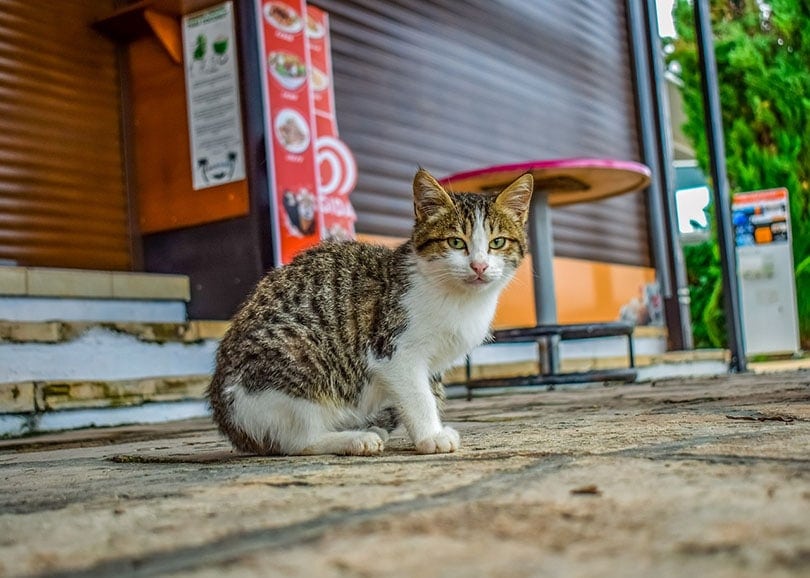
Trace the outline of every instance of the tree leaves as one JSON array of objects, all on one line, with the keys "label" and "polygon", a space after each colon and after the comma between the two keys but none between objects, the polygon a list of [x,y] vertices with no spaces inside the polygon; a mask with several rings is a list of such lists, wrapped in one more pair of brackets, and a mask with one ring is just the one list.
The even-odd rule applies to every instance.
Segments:
[{"label": "tree leaves", "polygon": [[[810,256],[810,95],[810,0],[770,0],[766,4],[755,0],[710,0],[726,150],[727,173],[731,193],[785,186],[789,189],[795,263],[804,263]],[[694,146],[699,165],[707,172],[708,162],[692,6],[689,0],[677,0],[672,11],[678,38],[673,41],[668,59],[671,71],[677,71],[681,80],[686,122],[682,129]],[[810,342],[810,274],[803,273],[797,276],[800,326],[804,347]],[[693,311],[694,323],[705,323],[707,318],[718,319],[712,311]],[[704,307],[718,307],[719,298],[702,302]],[[687,257],[687,267],[704,266],[698,262],[690,263]],[[721,282],[718,274],[715,285]]]}]

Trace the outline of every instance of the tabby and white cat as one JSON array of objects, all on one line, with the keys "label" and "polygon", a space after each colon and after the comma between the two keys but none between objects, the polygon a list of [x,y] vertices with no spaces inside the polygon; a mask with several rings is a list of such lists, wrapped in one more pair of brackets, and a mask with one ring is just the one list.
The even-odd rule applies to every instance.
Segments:
[{"label": "tabby and white cat", "polygon": [[487,337],[500,292],[511,279],[526,251],[525,228],[533,182],[530,174],[523,175],[499,193],[449,193],[423,168],[414,178],[415,226],[410,240],[394,250],[357,242],[325,243],[296,257],[291,264],[268,273],[235,317],[218,350],[216,370],[208,391],[215,422],[238,450],[260,454],[339,454],[372,455],[381,452],[388,433],[401,422],[419,453],[451,453],[460,446],[457,432],[441,423],[443,391],[438,375]]}]

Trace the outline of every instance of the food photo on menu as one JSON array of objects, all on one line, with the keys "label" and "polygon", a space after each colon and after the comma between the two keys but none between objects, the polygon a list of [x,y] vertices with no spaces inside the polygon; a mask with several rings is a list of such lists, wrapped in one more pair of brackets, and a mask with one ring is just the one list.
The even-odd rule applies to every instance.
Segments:
[{"label": "food photo on menu", "polygon": [[286,108],[281,110],[276,118],[274,125],[276,137],[282,146],[288,151],[295,154],[303,153],[308,147],[310,142],[310,133],[308,124],[300,113],[290,108]]},{"label": "food photo on menu", "polygon": [[285,223],[289,232],[296,236],[307,236],[312,235],[315,231],[316,203],[314,194],[305,188],[301,188],[297,193],[289,189],[284,191],[282,200],[286,218]]},{"label": "food photo on menu", "polygon": [[317,68],[313,66],[310,72],[310,79],[313,91],[319,92],[327,89],[329,85],[329,80],[326,74]]},{"label": "food photo on menu", "polygon": [[271,25],[284,32],[293,34],[302,30],[303,26],[303,22],[301,18],[295,10],[286,4],[281,2],[270,2],[264,6],[264,12],[265,18]]},{"label": "food photo on menu", "polygon": [[303,86],[307,75],[306,64],[297,55],[287,52],[281,51],[277,51],[269,54],[267,58],[269,71],[275,80],[288,90],[295,90]]},{"label": "food photo on menu", "polygon": [[311,38],[322,38],[325,34],[325,30],[323,26],[319,23],[314,20],[311,16],[307,15],[306,20],[307,31],[307,35]]}]

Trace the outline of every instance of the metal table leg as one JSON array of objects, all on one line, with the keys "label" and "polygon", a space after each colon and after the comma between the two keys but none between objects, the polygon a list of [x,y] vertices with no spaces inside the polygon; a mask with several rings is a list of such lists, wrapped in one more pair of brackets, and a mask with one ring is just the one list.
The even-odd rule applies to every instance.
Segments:
[{"label": "metal table leg", "polygon": [[[535,190],[530,203],[529,239],[533,263],[534,291],[537,324],[557,324],[557,312],[553,265],[553,258],[554,254],[551,215],[547,192],[543,190]],[[555,374],[559,372],[559,336],[549,336],[546,341],[546,365],[548,373]]]}]

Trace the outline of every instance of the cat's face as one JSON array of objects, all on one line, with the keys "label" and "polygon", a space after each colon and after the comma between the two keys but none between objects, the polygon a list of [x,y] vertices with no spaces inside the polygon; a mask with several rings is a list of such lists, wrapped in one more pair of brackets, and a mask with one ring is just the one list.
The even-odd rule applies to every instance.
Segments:
[{"label": "cat's face", "polygon": [[419,169],[414,180],[414,201],[416,220],[412,239],[418,258],[418,265],[421,271],[431,278],[456,288],[476,291],[502,287],[511,279],[526,251],[526,222],[533,185],[531,174],[523,175],[499,193],[461,193],[447,192],[425,169]]}]

